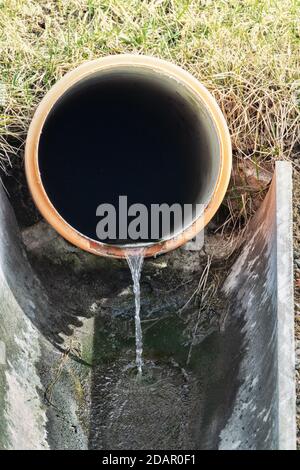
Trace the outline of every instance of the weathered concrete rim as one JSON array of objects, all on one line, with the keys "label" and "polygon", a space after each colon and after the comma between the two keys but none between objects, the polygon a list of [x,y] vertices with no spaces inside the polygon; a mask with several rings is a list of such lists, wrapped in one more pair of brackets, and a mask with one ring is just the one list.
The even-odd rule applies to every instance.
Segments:
[{"label": "weathered concrete rim", "polygon": [[[292,167],[290,162],[277,162],[271,185],[259,209],[248,225],[242,249],[230,271],[222,289],[228,297],[229,303],[226,344],[232,342],[231,335],[236,325],[242,336],[241,343],[235,354],[240,358],[236,375],[238,382],[232,409],[226,421],[222,423],[222,415],[217,417],[216,422],[219,427],[221,421],[219,449],[284,450],[296,450],[296,412],[294,335],[292,231]],[[228,383],[228,389],[233,387]]]},{"label": "weathered concrete rim", "polygon": [[292,194],[292,163],[285,161],[277,161],[275,168],[276,194],[277,260],[277,317],[278,325],[277,329],[278,335],[278,378],[279,434],[279,450],[296,450],[296,398],[295,373],[294,305],[293,290],[293,241]]}]

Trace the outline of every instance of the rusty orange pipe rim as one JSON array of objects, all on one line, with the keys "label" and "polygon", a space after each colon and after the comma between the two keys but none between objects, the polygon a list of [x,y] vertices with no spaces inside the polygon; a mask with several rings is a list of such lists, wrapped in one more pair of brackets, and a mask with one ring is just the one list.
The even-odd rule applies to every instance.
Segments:
[{"label": "rusty orange pipe rim", "polygon": [[220,152],[220,160],[217,179],[211,197],[205,208],[203,217],[198,218],[189,226],[175,236],[168,239],[144,245],[144,257],[154,256],[177,248],[193,238],[206,226],[218,209],[225,195],[230,178],[232,159],[232,154],[230,137],[226,122],[222,113],[214,98],[202,84],[189,73],[174,64],[152,57],[139,55],[122,54],[107,57],[84,63],[61,78],[44,97],[37,108],[29,128],[25,151],[25,170],[28,183],[34,202],[43,216],[54,229],[69,242],[82,249],[98,255],[123,258],[128,254],[133,254],[138,246],[113,245],[94,240],[84,235],[67,223],[54,207],[49,198],[42,183],[39,167],[38,155],[39,141],[47,116],[60,97],[74,85],[93,74],[115,68],[130,67],[142,67],[180,82],[206,109],[212,120],[218,137]]}]

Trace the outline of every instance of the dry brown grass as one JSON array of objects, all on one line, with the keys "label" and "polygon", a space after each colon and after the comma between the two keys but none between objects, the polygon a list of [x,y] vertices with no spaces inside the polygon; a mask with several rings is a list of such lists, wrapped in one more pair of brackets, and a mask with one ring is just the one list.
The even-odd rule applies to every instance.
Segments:
[{"label": "dry brown grass", "polygon": [[[0,99],[0,167],[3,171],[9,171],[16,158],[22,158],[25,137],[31,117],[38,102],[51,85],[67,71],[84,61],[109,54],[128,52],[154,55],[177,63],[190,71],[208,87],[217,99],[226,117],[231,132],[235,162],[250,162],[259,176],[262,167],[277,159],[291,159],[298,171],[300,164],[297,140],[300,133],[299,107],[300,99],[299,58],[299,3],[295,0],[246,0],[242,1],[182,0],[103,0],[35,1],[5,0],[0,2],[0,72],[2,93],[6,89],[6,99]],[[241,225],[255,209],[254,199],[261,196],[261,188],[247,187],[247,183],[234,173],[227,199],[229,211],[228,225]]]}]

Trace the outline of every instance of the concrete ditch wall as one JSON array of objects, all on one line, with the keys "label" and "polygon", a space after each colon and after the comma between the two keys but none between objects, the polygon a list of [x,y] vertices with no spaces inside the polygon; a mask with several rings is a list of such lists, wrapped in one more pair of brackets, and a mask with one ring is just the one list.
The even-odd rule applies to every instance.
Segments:
[{"label": "concrete ditch wall", "polygon": [[[197,425],[193,427],[193,446],[200,449],[294,449],[296,440],[294,374],[292,272],[291,169],[289,163],[279,162],[268,195],[249,227],[242,249],[223,286],[223,295],[227,297],[228,307],[222,328],[211,333],[202,344],[201,354],[208,357],[202,375],[200,405],[198,409]],[[50,294],[51,277],[39,278],[33,270],[25,252],[14,215],[4,191],[0,187],[0,449],[82,449],[102,447],[97,435],[101,429],[99,403],[88,398],[94,393],[92,387],[99,378],[93,371],[92,355],[96,333],[93,316],[77,322],[76,335],[70,333],[68,324],[75,321],[72,305],[65,304],[60,291],[58,298]]]},{"label": "concrete ditch wall", "polygon": [[[278,162],[270,189],[260,209],[249,225],[242,250],[222,288],[229,300],[229,306],[226,329],[221,340],[224,353],[218,368],[222,373],[218,385],[226,390],[223,396],[227,399],[227,403],[215,401],[212,413],[208,420],[208,447],[214,446],[211,438],[216,428],[219,440],[216,446],[221,449],[295,449],[296,441],[294,362],[294,332],[292,250],[292,200],[291,165],[285,162]],[[211,388],[207,400],[210,401],[216,386],[213,377]]]}]

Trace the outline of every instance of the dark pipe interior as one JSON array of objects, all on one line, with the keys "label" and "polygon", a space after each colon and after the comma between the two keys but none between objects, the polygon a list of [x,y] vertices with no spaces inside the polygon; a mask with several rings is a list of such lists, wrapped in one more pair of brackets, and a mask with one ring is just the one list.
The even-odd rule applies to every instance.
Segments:
[{"label": "dark pipe interior", "polygon": [[[128,205],[135,203],[142,203],[148,207],[154,203],[180,204],[202,202],[199,198],[205,193],[205,182],[211,170],[207,148],[207,138],[201,128],[194,106],[176,90],[152,75],[119,72],[102,75],[94,75],[80,82],[65,93],[50,111],[41,133],[39,145],[39,166],[43,184],[50,200],[58,212],[71,226],[84,235],[97,240],[96,226],[99,219],[96,215],[96,207],[102,203],[111,203],[118,209],[118,197],[125,194],[128,198]],[[122,244],[130,242],[130,240],[109,239],[104,242]],[[155,241],[150,238],[138,241]]]}]

